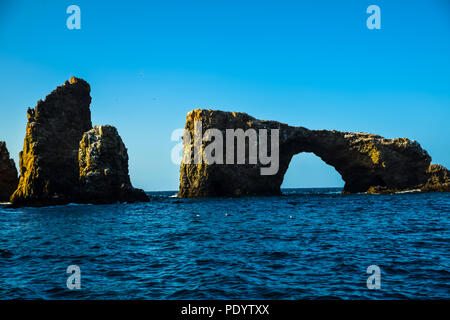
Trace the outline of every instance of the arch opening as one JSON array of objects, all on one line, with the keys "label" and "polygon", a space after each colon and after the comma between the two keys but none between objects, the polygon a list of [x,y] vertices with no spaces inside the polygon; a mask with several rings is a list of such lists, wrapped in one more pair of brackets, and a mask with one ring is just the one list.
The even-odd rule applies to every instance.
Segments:
[{"label": "arch opening", "polygon": [[343,188],[345,183],[341,176],[334,167],[325,163],[322,159],[311,152],[301,152],[293,156],[284,175],[281,189],[283,194],[283,189],[306,188]]}]

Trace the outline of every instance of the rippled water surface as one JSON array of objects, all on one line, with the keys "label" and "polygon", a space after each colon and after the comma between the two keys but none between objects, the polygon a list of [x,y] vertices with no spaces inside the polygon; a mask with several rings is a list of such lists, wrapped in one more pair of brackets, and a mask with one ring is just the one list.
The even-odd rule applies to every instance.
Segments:
[{"label": "rippled water surface", "polygon": [[[313,299],[321,298],[372,299],[450,298],[450,194],[342,195],[331,189],[285,189],[285,196],[230,199],[179,199],[170,197],[175,192],[151,193],[151,203],[102,205],[73,205],[45,208],[0,209],[0,299],[20,298],[69,299]],[[76,264],[81,268],[81,290],[69,290],[66,286],[66,267]],[[368,290],[366,268],[371,265],[378,265],[381,269],[381,290]]]}]

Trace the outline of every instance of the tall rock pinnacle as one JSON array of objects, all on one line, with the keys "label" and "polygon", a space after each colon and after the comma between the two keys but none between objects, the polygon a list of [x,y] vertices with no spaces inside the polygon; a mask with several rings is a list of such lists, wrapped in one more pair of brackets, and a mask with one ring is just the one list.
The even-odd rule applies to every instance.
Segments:
[{"label": "tall rock pinnacle", "polygon": [[91,101],[89,84],[84,80],[73,77],[63,85],[58,87],[46,97],[44,101],[40,100],[34,109],[27,109],[28,120],[23,150],[20,154],[20,179],[18,188],[11,197],[11,201],[15,204],[43,205],[47,203],[51,204],[66,203],[79,194],[78,184],[73,183],[78,179],[79,173],[77,156],[79,144],[84,132],[92,128],[90,106]]},{"label": "tall rock pinnacle", "polygon": [[[90,106],[91,100],[89,83],[81,79],[73,77],[63,85],[58,87],[46,97],[44,101],[39,101],[34,109],[27,109],[28,120],[23,150],[20,154],[20,178],[18,187],[11,197],[11,201],[14,206],[40,206],[60,204],[65,204],[71,202],[96,202],[95,199],[86,199],[86,193],[80,183],[80,172],[78,155],[81,141],[83,134],[92,128]],[[120,199],[110,199],[112,203]]]}]

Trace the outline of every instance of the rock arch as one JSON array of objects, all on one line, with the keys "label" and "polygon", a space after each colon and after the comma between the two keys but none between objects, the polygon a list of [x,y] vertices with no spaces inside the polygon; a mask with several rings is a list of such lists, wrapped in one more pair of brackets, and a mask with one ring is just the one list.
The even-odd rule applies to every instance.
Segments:
[{"label": "rock arch", "polygon": [[[394,191],[421,188],[430,178],[430,166],[431,158],[418,142],[405,138],[387,139],[375,134],[343,132],[332,130],[312,130],[302,127],[295,127],[274,121],[258,120],[244,113],[227,112],[205,109],[197,109],[188,113],[185,129],[194,136],[194,121],[201,121],[203,132],[213,127],[224,133],[226,129],[279,129],[279,171],[274,175],[260,175],[261,164],[248,164],[248,152],[245,164],[209,164],[181,163],[179,197],[243,196],[250,195],[279,195],[282,182],[292,157],[296,154],[304,152],[312,152],[337,171],[345,182],[344,193]],[[184,153],[193,150],[193,141],[184,145]],[[449,180],[439,182],[448,184]],[[208,145],[203,141],[203,146]]]}]

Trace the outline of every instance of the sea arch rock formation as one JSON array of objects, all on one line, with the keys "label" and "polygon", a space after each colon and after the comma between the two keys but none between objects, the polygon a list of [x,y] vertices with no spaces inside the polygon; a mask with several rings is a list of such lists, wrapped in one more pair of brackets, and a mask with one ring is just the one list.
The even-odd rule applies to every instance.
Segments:
[{"label": "sea arch rock formation", "polygon": [[[225,129],[279,129],[279,171],[274,175],[260,175],[261,163],[249,164],[247,152],[245,164],[232,164],[182,163],[180,169],[180,182],[179,197],[245,196],[246,195],[281,195],[280,187],[292,157],[300,152],[312,152],[338,171],[345,182],[344,193],[371,192],[375,193],[417,189],[421,189],[428,183],[428,191],[449,191],[448,170],[443,167],[435,168],[430,166],[431,158],[418,142],[405,138],[387,139],[375,134],[343,132],[332,130],[312,130],[302,127],[295,127],[275,121],[258,120],[244,113],[228,112],[206,109],[197,109],[188,113],[185,128],[194,137],[194,123],[201,120],[203,133],[210,128],[218,129],[226,136]],[[185,155],[194,149],[194,140],[189,143],[184,143],[183,151]],[[202,143],[204,148],[208,143],[204,141]],[[439,179],[435,174],[439,170]],[[248,140],[246,149],[248,152]]]}]

